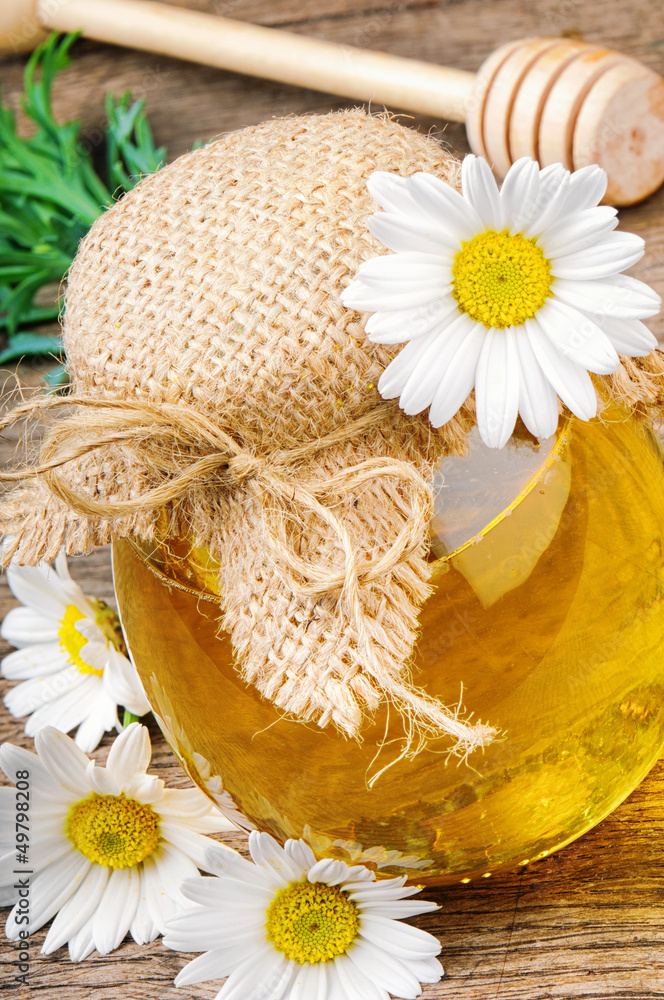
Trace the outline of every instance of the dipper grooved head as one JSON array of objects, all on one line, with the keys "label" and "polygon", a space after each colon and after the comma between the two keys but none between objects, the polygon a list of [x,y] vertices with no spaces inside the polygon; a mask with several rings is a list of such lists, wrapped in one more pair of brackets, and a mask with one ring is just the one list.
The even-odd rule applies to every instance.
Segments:
[{"label": "dipper grooved head", "polygon": [[664,179],[664,79],[635,60],[601,47],[555,39],[530,39],[506,45],[494,52],[480,69],[468,112],[467,127],[471,148],[488,159],[497,175],[504,176],[514,160],[528,155],[544,166],[559,162],[572,171],[594,162],[608,171],[609,183],[605,201],[624,206],[641,200],[658,188]]}]

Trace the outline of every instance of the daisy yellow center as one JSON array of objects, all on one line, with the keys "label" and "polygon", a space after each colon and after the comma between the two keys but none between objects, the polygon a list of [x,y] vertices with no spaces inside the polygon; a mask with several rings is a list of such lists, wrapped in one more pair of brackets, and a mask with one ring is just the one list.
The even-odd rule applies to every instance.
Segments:
[{"label": "daisy yellow center", "polygon": [[[81,673],[102,676],[104,670],[95,668],[86,663],[81,656],[81,651],[88,641],[76,627],[77,622],[87,617],[76,605],[70,604],[66,609],[58,631],[58,636],[61,648],[68,656],[70,661]],[[123,641],[119,619],[115,611],[102,601],[96,601],[95,606],[95,623],[100,627],[107,642],[123,653],[127,653]]]},{"label": "daisy yellow center", "polygon": [[267,911],[267,937],[274,947],[289,959],[301,964],[316,964],[331,961],[346,952],[359,933],[359,914],[355,903],[338,886],[303,881],[292,883],[277,892]]},{"label": "daisy yellow center", "polygon": [[150,805],[125,797],[124,793],[117,795],[102,795],[94,794],[74,804],[69,811],[66,822],[65,831],[73,846],[92,862],[110,868],[126,868],[141,862],[154,853],[159,843],[159,818]]},{"label": "daisy yellow center", "polygon": [[462,243],[462,249],[456,253],[452,267],[453,281],[453,295],[462,311],[468,314],[472,319],[488,328],[502,328],[520,325],[536,315],[552,292],[553,279],[549,262],[535,239],[528,239],[521,234],[512,235],[506,230],[499,232],[488,230]]}]

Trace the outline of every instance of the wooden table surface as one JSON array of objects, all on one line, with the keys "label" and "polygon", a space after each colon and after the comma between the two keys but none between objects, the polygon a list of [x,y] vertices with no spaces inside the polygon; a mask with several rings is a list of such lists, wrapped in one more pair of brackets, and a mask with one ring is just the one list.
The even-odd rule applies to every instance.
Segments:
[{"label": "wooden table surface", "polygon": [[[442,906],[440,913],[416,921],[440,937],[446,976],[439,984],[423,988],[425,1000],[564,1000],[629,1000],[664,997],[664,765],[663,761],[613,815],[573,845],[545,860],[477,884],[425,892]],[[497,45],[527,35],[561,35],[615,47],[661,72],[664,68],[664,8],[658,0],[287,0],[177,0],[177,4],[344,43],[474,70]],[[354,104],[338,98],[80,40],[74,49],[75,61],[55,86],[56,114],[83,121],[83,138],[94,147],[104,118],[104,93],[131,89],[145,99],[158,144],[167,144],[170,160],[188,149],[195,142],[278,115],[326,111]],[[185,960],[156,943],[144,948],[127,941],[112,955],[72,965],[64,948],[50,957],[38,956],[43,930],[31,942],[30,991],[17,988],[14,951],[3,938],[0,956],[0,997],[9,999],[32,995],[48,1000],[110,1000],[120,995],[127,1000],[201,1000],[214,997],[221,983],[176,991],[171,982]],[[633,272],[664,291],[664,190],[645,203],[620,213],[624,226],[648,239],[648,255]],[[89,593],[108,598],[112,592],[108,551],[74,562],[74,572]],[[403,116],[414,127],[429,130],[460,155],[468,151],[462,126]],[[187,779],[154,726],[155,768],[170,784],[187,784]],[[0,63],[3,93],[17,103],[25,59],[15,57]],[[0,709],[0,738],[31,747],[19,722]],[[21,365],[21,374],[30,384],[37,384],[43,365]],[[0,586],[0,616],[15,603],[2,578]],[[661,317],[650,325],[664,341],[664,322]],[[232,846],[243,847],[243,835],[227,837]],[[8,458],[9,446],[2,446],[0,459]],[[96,754],[104,759],[109,739]]]}]

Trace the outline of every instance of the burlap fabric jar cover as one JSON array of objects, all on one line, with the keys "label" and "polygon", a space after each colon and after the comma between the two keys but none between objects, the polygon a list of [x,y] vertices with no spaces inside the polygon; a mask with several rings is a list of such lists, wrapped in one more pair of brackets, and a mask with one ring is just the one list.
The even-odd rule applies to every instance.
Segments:
[{"label": "burlap fabric jar cover", "polygon": [[[370,343],[360,314],[342,305],[341,294],[363,261],[385,250],[367,230],[366,219],[376,209],[365,183],[374,170],[432,173],[459,188],[459,164],[434,141],[383,117],[359,111],[271,121],[221,138],[147,178],[98,220],[82,243],[67,282],[64,337],[72,388],[69,397],[48,397],[17,407],[11,418],[37,409],[49,422],[39,461],[1,507],[5,559],[31,565],[64,551],[77,555],[112,540],[131,539],[143,547],[176,538],[210,554],[222,597],[217,622],[232,644],[236,671],[294,724],[313,723],[343,739],[360,740],[375,713],[388,703],[402,720],[403,740],[391,757],[414,756],[431,738],[463,755],[497,736],[491,720],[462,719],[456,706],[444,706],[419,686],[411,668],[420,611],[431,592],[428,536],[433,507],[431,480],[443,456],[464,453],[475,420],[473,394],[445,426],[433,430],[425,414],[405,416],[395,401],[381,401],[375,383],[399,348]],[[595,378],[599,396],[652,420],[659,412],[664,364],[657,351],[643,359],[624,358],[616,374]]]}]

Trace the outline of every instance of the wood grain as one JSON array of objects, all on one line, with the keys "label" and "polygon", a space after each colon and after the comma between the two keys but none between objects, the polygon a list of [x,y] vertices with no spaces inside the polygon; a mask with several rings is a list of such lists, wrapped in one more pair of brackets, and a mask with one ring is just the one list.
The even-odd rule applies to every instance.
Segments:
[{"label": "wood grain", "polygon": [[[442,906],[440,912],[416,921],[440,937],[446,976],[439,984],[424,988],[425,999],[464,1000],[650,1000],[664,996],[664,860],[664,763],[660,763],[636,792],[613,815],[573,845],[546,860],[480,883],[426,892]],[[169,0],[184,6],[351,44],[475,70],[494,48],[514,38],[548,34],[584,39],[620,49],[661,73],[664,63],[664,11],[659,0],[479,0],[388,0],[358,3],[349,0]],[[85,142],[98,151],[105,92],[131,89],[145,98],[157,141],[167,145],[171,159],[199,140],[276,115],[326,111],[352,103],[320,94],[82,41],[75,46],[75,63],[56,84],[56,110],[59,116],[80,118]],[[38,956],[44,930],[33,938],[29,992],[15,984],[15,952],[5,940],[0,953],[0,999],[16,1000],[29,994],[47,1000],[115,1000],[119,995],[131,1000],[202,1000],[214,997],[221,983],[176,990],[171,983],[186,959],[163,948],[159,941],[142,949],[128,941],[107,958],[94,957],[73,967],[64,948],[51,957]],[[634,271],[660,291],[664,288],[664,192],[657,193],[643,205],[621,212],[622,226],[647,238],[648,254]],[[88,592],[109,599],[112,589],[108,552],[104,549],[74,564],[73,571]],[[463,127],[405,115],[402,120],[436,135],[460,155],[467,151]],[[154,769],[170,784],[181,785],[188,781],[154,726]],[[10,58],[0,65],[3,93],[17,107],[25,59]],[[31,747],[19,722],[0,711],[0,738]],[[21,377],[34,386],[47,366],[35,362],[21,367]],[[0,617],[14,604],[3,578],[0,582]],[[664,322],[660,317],[650,325],[664,341]],[[0,445],[0,460],[9,460],[11,441]],[[243,835],[223,838],[241,849]],[[96,754],[103,760],[110,740]]]}]

